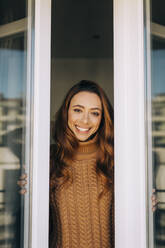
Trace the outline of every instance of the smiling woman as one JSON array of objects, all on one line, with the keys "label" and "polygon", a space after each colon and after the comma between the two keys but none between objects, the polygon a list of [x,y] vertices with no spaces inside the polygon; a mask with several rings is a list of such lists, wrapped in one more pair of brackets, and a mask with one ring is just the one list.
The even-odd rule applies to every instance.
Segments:
[{"label": "smiling woman", "polygon": [[70,247],[77,248],[78,246],[86,248],[101,248],[114,247],[114,180],[113,135],[113,111],[108,99],[102,89],[95,83],[91,81],[83,80],[71,88],[65,98],[56,116],[55,126],[54,141],[51,152],[50,199],[50,248],[61,247],[66,248]]}]

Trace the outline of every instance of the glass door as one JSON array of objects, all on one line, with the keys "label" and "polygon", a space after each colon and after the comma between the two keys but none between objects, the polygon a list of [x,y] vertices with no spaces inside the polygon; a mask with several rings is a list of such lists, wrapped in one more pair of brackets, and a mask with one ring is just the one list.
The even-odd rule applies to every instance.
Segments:
[{"label": "glass door", "polygon": [[[48,248],[49,190],[49,143],[50,121],[50,59],[51,15],[51,0],[17,0],[13,1],[7,0],[0,1],[0,248],[34,248],[38,247],[43,248]],[[27,184],[26,189],[27,193],[23,195],[19,194],[20,189],[17,184],[18,178],[25,173],[27,174]]]},{"label": "glass door", "polygon": [[27,17],[29,17],[30,1],[0,1],[0,248],[9,248],[30,247],[28,242],[29,216],[29,191],[27,186],[27,194],[21,196],[20,189],[17,182],[22,174],[27,173],[29,179],[30,149],[30,141],[31,129],[30,125],[31,117],[30,108],[31,87],[29,77],[29,73],[30,63],[29,56],[31,56],[30,51],[29,35],[31,31],[28,27],[29,19],[27,22]]}]

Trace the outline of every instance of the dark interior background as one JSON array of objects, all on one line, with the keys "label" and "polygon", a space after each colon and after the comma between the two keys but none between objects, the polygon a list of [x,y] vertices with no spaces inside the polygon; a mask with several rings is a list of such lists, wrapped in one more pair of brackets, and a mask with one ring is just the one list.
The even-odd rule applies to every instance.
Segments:
[{"label": "dark interior background", "polygon": [[113,0],[72,0],[68,1],[62,0],[53,0],[52,3],[52,56],[57,58],[66,57],[64,58],[70,57],[74,58],[78,57],[89,58],[104,58],[113,56],[113,17]]}]

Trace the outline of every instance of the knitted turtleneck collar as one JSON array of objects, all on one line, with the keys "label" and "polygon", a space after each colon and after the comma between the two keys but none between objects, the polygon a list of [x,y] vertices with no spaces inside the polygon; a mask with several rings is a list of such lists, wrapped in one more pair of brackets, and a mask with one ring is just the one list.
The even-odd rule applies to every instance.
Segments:
[{"label": "knitted turtleneck collar", "polygon": [[94,138],[88,141],[83,142],[79,142],[79,146],[74,157],[74,159],[79,160],[84,160],[92,158],[96,158],[98,148],[97,141],[98,137],[97,134]]}]

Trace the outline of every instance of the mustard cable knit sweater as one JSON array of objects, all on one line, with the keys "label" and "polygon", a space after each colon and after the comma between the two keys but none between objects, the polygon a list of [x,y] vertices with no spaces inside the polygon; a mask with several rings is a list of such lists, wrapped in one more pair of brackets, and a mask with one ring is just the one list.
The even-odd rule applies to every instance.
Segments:
[{"label": "mustard cable knit sweater", "polygon": [[52,241],[49,247],[54,248],[58,247],[63,248],[114,248],[114,225],[113,197],[113,193],[111,190],[105,194],[99,200],[99,193],[102,192],[104,186],[96,172],[96,159],[98,150],[95,139],[87,142],[80,142],[80,146],[73,160],[70,165],[70,169],[72,173],[72,183],[64,187],[57,189],[54,196],[51,196],[52,214],[51,218],[53,218],[53,230],[51,239]]}]

